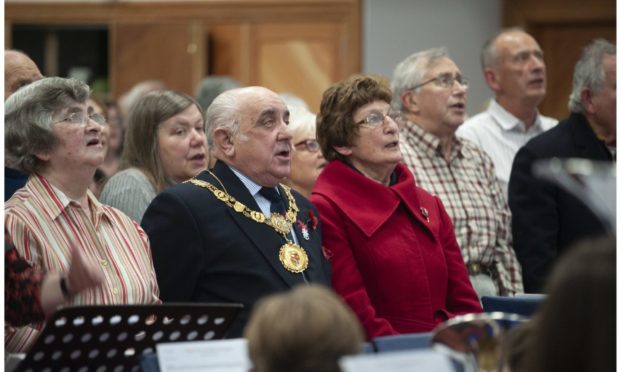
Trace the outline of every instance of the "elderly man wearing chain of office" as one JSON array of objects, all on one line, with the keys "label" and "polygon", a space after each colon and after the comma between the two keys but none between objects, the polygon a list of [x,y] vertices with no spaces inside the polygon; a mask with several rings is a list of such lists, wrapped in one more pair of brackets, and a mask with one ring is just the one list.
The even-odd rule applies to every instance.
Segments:
[{"label": "elderly man wearing chain of office", "polygon": [[228,337],[240,337],[254,303],[262,296],[287,290],[300,283],[314,282],[329,285],[331,272],[321,252],[321,234],[317,211],[308,200],[295,191],[279,183],[289,175],[292,152],[291,135],[288,129],[289,112],[285,104],[277,94],[263,87],[247,87],[226,91],[216,98],[208,109],[206,122],[208,141],[217,159],[215,166],[184,183],[173,186],[156,197],[145,213],[142,224],[150,238],[158,281],[161,289],[161,297],[164,302],[215,302],[242,303],[244,308],[228,333]]},{"label": "elderly man wearing chain of office", "polygon": [[512,295],[523,291],[520,267],[513,250],[510,228],[510,213],[494,171],[493,164],[489,156],[471,142],[457,138],[454,132],[464,121],[467,84],[458,67],[449,57],[446,48],[435,48],[413,54],[401,62],[395,69],[392,83],[393,99],[392,104],[395,109],[402,111],[407,120],[401,131],[401,148],[404,163],[410,167],[419,186],[440,197],[452,221],[463,258],[468,267],[471,281],[478,295]]}]

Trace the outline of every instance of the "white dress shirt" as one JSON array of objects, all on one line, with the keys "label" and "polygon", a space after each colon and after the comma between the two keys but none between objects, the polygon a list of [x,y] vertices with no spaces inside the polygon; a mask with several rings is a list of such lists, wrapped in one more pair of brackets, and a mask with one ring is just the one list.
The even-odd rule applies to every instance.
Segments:
[{"label": "white dress shirt", "polygon": [[506,110],[493,99],[487,110],[472,117],[463,123],[455,134],[473,142],[486,152],[493,160],[497,176],[504,193],[505,198],[507,198],[507,188],[513,161],[517,151],[532,138],[556,125],[558,120],[538,114],[533,125],[529,128],[519,119]]}]

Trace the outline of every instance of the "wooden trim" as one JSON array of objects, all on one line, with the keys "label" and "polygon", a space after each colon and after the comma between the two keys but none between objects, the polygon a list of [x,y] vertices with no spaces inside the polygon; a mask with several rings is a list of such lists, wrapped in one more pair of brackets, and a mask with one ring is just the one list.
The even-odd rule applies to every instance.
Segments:
[{"label": "wooden trim", "polygon": [[[140,2],[124,3],[80,3],[80,5],[63,3],[5,3],[5,18],[14,22],[45,23],[76,22],[86,23],[119,21],[128,22],[149,22],[161,20],[180,20],[197,19],[213,23],[263,22],[307,20],[323,19],[327,21],[346,21],[350,11],[359,12],[359,5],[357,1],[316,1],[308,2],[275,2],[259,1],[243,2],[239,1],[223,2],[180,2],[144,3]],[[33,12],[34,7],[37,11]]]}]

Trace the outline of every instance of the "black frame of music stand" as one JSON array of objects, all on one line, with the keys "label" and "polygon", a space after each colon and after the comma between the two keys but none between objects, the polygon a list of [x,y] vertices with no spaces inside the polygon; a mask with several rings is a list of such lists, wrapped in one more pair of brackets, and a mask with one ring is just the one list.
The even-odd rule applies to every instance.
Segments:
[{"label": "black frame of music stand", "polygon": [[112,371],[139,371],[139,358],[143,354],[155,351],[155,344],[163,342],[178,342],[222,339],[226,334],[229,327],[244,305],[238,304],[230,304],[170,303],[158,305],[129,305],[69,306],[58,310],[48,322],[27,356],[19,365],[16,371],[20,372],[61,371],[97,372]]}]

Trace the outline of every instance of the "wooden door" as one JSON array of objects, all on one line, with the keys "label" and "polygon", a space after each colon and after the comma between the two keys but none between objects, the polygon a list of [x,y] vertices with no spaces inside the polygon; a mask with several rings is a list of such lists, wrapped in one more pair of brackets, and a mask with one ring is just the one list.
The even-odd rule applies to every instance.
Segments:
[{"label": "wooden door", "polygon": [[184,92],[193,96],[195,86],[205,74],[205,34],[202,22],[187,21],[171,22],[159,21],[157,22],[113,22],[110,27],[111,52],[110,63],[111,80],[114,84],[111,88],[114,95],[118,97],[140,81],[149,80],[162,80],[168,88]]},{"label": "wooden door", "polygon": [[561,119],[567,117],[569,113],[568,106],[568,98],[572,90],[572,80],[575,64],[581,55],[583,48],[597,38],[604,38],[612,43],[616,43],[615,22],[579,23],[568,22],[563,24],[542,25],[533,27],[531,31],[533,36],[537,39],[545,53],[545,60],[547,68],[547,95],[539,107],[542,113]]}]

